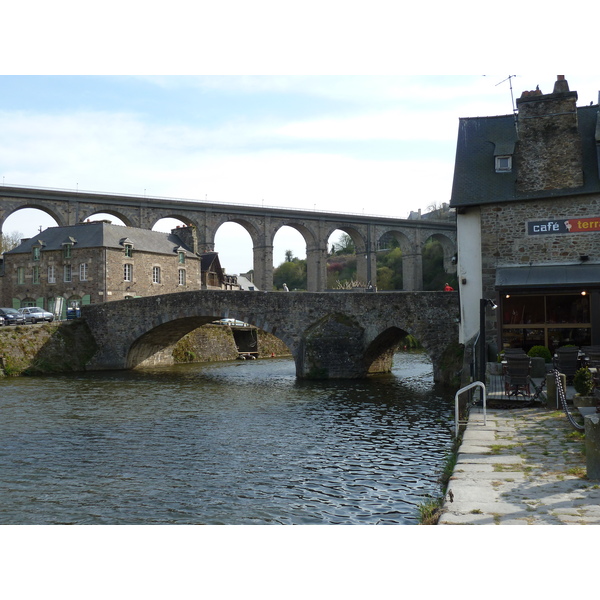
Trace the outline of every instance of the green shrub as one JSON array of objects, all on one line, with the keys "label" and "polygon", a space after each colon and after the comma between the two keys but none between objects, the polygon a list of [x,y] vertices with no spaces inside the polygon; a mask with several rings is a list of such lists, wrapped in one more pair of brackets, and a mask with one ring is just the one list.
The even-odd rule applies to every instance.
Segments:
[{"label": "green shrub", "polygon": [[539,357],[544,358],[544,362],[551,362],[552,358],[552,355],[550,351],[546,346],[536,345],[531,348],[527,353],[530,358]]},{"label": "green shrub", "polygon": [[594,387],[592,375],[590,371],[586,366],[582,368],[578,369],[574,377],[573,386],[578,394],[581,396],[590,396]]}]

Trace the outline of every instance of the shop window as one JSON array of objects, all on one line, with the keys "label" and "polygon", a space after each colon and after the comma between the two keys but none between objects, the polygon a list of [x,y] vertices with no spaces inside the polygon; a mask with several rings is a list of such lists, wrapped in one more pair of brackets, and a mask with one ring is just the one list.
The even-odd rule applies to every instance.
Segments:
[{"label": "shop window", "polygon": [[520,347],[527,350],[536,345],[541,345],[553,350],[560,346],[572,344],[579,346],[591,344],[590,300],[589,295],[575,294],[556,294],[518,295],[507,294],[501,301],[502,314],[502,347]]}]

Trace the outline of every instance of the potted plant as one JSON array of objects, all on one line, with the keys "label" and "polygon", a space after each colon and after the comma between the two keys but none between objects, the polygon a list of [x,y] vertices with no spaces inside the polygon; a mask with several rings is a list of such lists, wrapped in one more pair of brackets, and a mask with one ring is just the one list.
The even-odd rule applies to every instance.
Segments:
[{"label": "potted plant", "polygon": [[533,377],[544,378],[547,371],[546,364],[552,362],[552,355],[549,349],[544,346],[536,345],[531,348],[527,353],[531,360],[532,365],[531,374]]},{"label": "potted plant", "polygon": [[576,371],[573,382],[573,386],[577,393],[573,400],[574,407],[591,407],[596,406],[596,399],[592,394],[594,386],[592,374],[587,367],[582,367]]}]

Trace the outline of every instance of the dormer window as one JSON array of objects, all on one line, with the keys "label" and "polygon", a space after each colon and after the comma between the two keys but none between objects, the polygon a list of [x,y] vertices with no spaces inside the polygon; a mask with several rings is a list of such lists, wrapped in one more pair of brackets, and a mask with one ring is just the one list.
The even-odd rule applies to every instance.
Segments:
[{"label": "dormer window", "polygon": [[178,263],[180,264],[184,264],[185,262],[185,252],[181,251],[178,251]]},{"label": "dormer window", "polygon": [[133,241],[128,238],[121,238],[120,243],[124,249],[124,253],[126,258],[131,258],[133,254]]},{"label": "dormer window", "polygon": [[39,246],[34,246],[32,249],[32,257],[33,261],[38,261],[40,260],[41,252],[41,247]]},{"label": "dormer window", "polygon": [[503,155],[501,156],[495,156],[495,169],[496,173],[503,173],[512,171],[512,155]]},{"label": "dormer window", "polygon": [[63,249],[63,255],[64,259],[70,259],[72,256],[72,248],[76,241],[73,237],[69,237],[66,242],[62,243]]}]

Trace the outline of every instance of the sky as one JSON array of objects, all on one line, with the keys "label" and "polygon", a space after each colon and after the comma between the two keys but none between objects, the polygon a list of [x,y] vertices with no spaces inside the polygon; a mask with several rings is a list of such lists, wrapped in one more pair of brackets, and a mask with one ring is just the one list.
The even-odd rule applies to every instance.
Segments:
[{"label": "sky", "polygon": [[[107,192],[170,198],[383,215],[404,218],[412,211],[425,211],[450,199],[458,122],[461,117],[512,113],[513,99],[538,84],[544,93],[551,93],[557,74],[541,73],[530,75],[448,75],[189,76],[0,75],[0,174],[3,184]],[[238,225],[228,224],[217,233],[216,248],[228,273],[245,272],[252,268],[250,236]],[[27,237],[56,222],[42,212],[20,211],[6,221],[4,232],[18,231]],[[282,263],[287,249],[304,259],[305,244],[297,231],[284,227],[275,239],[274,265]],[[598,102],[599,78],[566,74],[572,90],[579,91],[579,105]],[[159,223],[158,229],[168,230],[175,222]]]},{"label": "sky", "polygon": [[[565,74],[581,105],[597,102],[600,85],[594,58],[595,21],[573,12],[540,11],[538,0],[522,0],[517,11],[489,8],[474,0],[415,5],[385,0],[356,1],[306,0],[301,4],[267,0],[216,2],[173,0],[169,3],[105,0],[101,6],[76,0],[34,1],[4,5],[0,57],[0,174],[3,184],[169,198],[371,214],[405,218],[412,211],[422,211],[450,200],[459,117],[510,114],[520,92],[540,86],[544,93],[551,92],[557,74]],[[225,224],[216,235],[216,248],[227,273],[242,273],[252,268],[250,236],[237,224]],[[9,217],[2,230],[29,236],[55,223],[47,216],[22,212]],[[283,227],[274,240],[274,265],[282,263],[287,250],[302,259],[306,248],[298,231]],[[168,230],[177,223],[159,223],[155,229]]]}]

